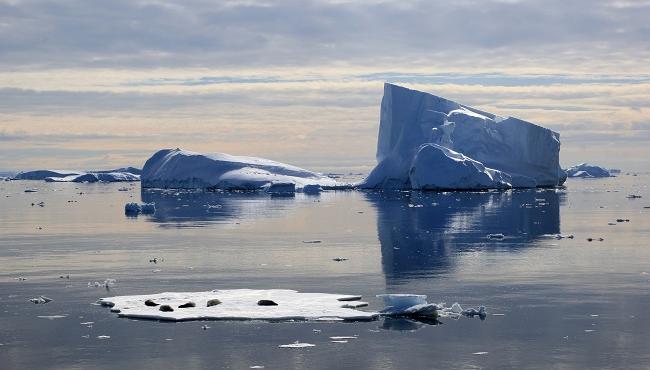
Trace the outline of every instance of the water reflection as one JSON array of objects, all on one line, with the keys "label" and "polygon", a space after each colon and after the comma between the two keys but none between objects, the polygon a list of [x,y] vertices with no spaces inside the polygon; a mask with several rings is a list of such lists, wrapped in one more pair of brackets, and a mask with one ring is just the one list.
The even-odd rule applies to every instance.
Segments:
[{"label": "water reflection", "polygon": [[430,319],[420,318],[416,319],[412,318],[396,317],[384,317],[380,327],[385,330],[404,331],[415,331],[428,326],[442,325],[442,322],[436,319]]},{"label": "water reflection", "polygon": [[160,223],[162,227],[174,227],[178,228],[207,226],[216,223],[235,223],[241,220],[262,217],[276,217],[299,204],[313,201],[316,197],[302,194],[294,196],[272,196],[263,192],[217,192],[181,190],[144,189],[141,194],[143,202],[156,204],[156,213],[147,219],[153,222]]},{"label": "water reflection", "polygon": [[[530,243],[544,235],[560,233],[560,218],[559,207],[565,194],[552,189],[544,190],[517,190],[501,192],[464,192],[448,193],[426,192],[370,192],[365,195],[377,210],[377,230],[382,252],[382,266],[388,283],[399,283],[405,279],[445,273],[453,266],[455,257],[460,253],[480,249],[500,249],[515,250],[528,247]],[[486,235],[504,233],[504,238],[500,240],[488,240]]]}]

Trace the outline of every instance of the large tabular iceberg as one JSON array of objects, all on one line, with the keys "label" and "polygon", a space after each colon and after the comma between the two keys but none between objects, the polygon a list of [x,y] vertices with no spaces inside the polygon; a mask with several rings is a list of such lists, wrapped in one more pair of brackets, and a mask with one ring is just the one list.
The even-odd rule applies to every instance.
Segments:
[{"label": "large tabular iceberg", "polygon": [[301,191],[307,185],[316,185],[325,188],[332,188],[342,186],[334,180],[321,174],[286,164],[266,159],[253,157],[235,156],[221,153],[203,154],[177,149],[165,149],[159,151],[146,161],[141,177],[143,188],[197,188],[235,190],[250,190],[269,189],[273,185],[286,188],[293,184],[295,190]]},{"label": "large tabular iceberg", "polygon": [[585,163],[582,163],[569,168],[566,171],[568,177],[577,178],[595,178],[610,177],[612,176],[609,170],[605,169],[605,168]]},{"label": "large tabular iceberg", "polygon": [[384,87],[377,152],[378,164],[365,180],[358,185],[363,188],[406,189],[471,189],[552,186],[561,185],[566,179],[566,175],[559,165],[560,142],[558,133],[522,120],[510,117],[501,117],[426,93],[386,83]]}]

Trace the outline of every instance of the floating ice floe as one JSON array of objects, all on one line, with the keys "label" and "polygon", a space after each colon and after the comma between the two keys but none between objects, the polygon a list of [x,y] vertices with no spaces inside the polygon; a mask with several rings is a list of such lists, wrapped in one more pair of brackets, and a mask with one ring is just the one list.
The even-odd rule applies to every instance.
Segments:
[{"label": "floating ice floe", "polygon": [[559,165],[560,142],[558,133],[534,124],[512,117],[501,117],[430,94],[386,83],[381,106],[381,115],[376,156],[378,163],[365,180],[358,184],[361,188],[386,189],[445,189],[456,190],[521,187],[554,186],[562,184],[566,178],[566,174]]},{"label": "floating ice floe", "polygon": [[[147,160],[144,166],[141,178],[143,188],[199,188],[233,190],[267,190],[273,193],[281,190],[281,193],[301,191],[307,186],[312,186],[306,191],[314,191],[316,186],[323,188],[333,188],[345,186],[329,177],[294,166],[262,158],[227,155],[223,153],[204,154],[176,149],[165,149],[159,151]],[[288,188],[293,184],[293,191]]]},{"label": "floating ice floe", "polygon": [[605,168],[598,166],[585,163],[581,163],[572,167],[571,167],[566,170],[567,176],[573,178],[595,178],[612,177],[610,171]]},{"label": "floating ice floe", "polygon": [[204,292],[174,293],[165,293],[146,295],[122,296],[103,298],[98,301],[102,305],[111,307],[111,311],[122,317],[176,321],[195,320],[308,320],[330,321],[343,320],[355,321],[376,319],[380,313],[356,310],[368,304],[360,301],[361,296],[317,293],[302,293],[292,290],[282,290],[278,289],[266,290],[236,289],[233,290],[216,290]]}]

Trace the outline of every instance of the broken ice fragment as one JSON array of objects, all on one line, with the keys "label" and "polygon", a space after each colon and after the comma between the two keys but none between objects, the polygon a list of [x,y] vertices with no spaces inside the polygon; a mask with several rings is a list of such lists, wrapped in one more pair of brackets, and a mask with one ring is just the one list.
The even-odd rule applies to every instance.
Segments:
[{"label": "broken ice fragment", "polygon": [[33,298],[29,300],[31,302],[35,304],[44,304],[48,303],[52,301],[53,300],[49,298],[44,296],[38,296],[40,297]]},{"label": "broken ice fragment", "polygon": [[290,344],[279,345],[278,347],[283,348],[302,348],[313,347],[316,345],[309,343],[302,343],[298,341],[295,342]]}]

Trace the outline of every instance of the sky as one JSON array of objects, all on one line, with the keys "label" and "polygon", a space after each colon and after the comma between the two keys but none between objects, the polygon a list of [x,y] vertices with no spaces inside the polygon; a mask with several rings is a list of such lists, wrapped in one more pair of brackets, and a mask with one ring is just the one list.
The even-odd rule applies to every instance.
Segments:
[{"label": "sky", "polygon": [[650,0],[470,0],[444,1],[325,0],[321,1],[203,0],[74,0],[62,1],[0,0],[0,170],[23,170],[45,168],[70,169],[103,169],[128,165],[139,166],[158,149],[179,147],[187,150],[260,156],[320,171],[366,172],[374,165],[382,86],[386,81],[428,92],[504,116],[514,116],[555,130],[561,134],[561,164],[566,167],[583,161],[636,172],[650,170]]}]

